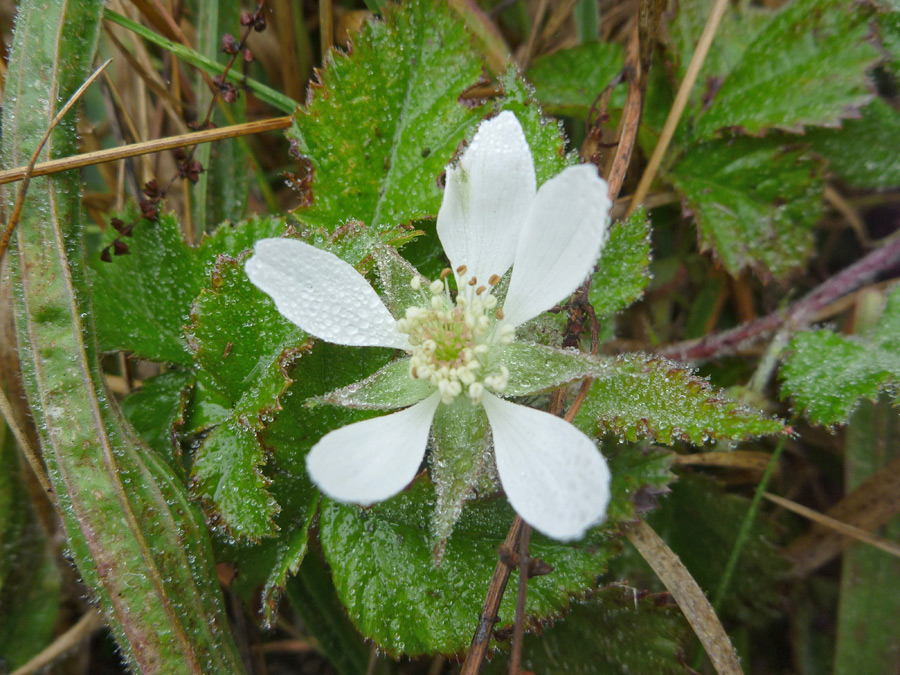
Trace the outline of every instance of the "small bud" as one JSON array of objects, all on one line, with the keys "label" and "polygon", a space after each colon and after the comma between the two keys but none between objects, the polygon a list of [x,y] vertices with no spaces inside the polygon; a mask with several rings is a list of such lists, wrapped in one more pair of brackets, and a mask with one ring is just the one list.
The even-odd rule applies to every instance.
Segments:
[{"label": "small bud", "polygon": [[121,219],[117,218],[111,218],[110,224],[115,230],[121,234],[125,228],[125,224]]},{"label": "small bud", "polygon": [[249,48],[245,48],[242,52],[242,57],[243,61],[248,63],[254,61],[255,57],[253,53]]},{"label": "small bud", "polygon": [[233,35],[229,33],[225,33],[222,37],[222,44],[221,49],[224,53],[229,54],[233,54],[237,53],[237,43]]},{"label": "small bud", "polygon": [[112,244],[114,255],[118,256],[123,255],[129,254],[130,252],[128,245],[119,239],[115,239]]},{"label": "small bud", "polygon": [[101,260],[108,263],[112,263],[112,259],[109,245],[102,250],[102,251],[100,256]]}]

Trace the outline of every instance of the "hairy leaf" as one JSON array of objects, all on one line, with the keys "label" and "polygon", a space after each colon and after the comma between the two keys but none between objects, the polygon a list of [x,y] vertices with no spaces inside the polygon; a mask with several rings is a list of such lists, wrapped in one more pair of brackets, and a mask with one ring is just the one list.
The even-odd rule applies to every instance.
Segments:
[{"label": "hairy leaf", "polygon": [[308,107],[297,111],[294,127],[288,132],[312,170],[312,203],[295,211],[295,215],[307,224],[332,230],[353,217],[382,233],[419,218],[436,215],[442,195],[437,180],[463,140],[484,113],[484,106],[467,107],[458,100],[461,93],[479,80],[482,66],[463,23],[445,6],[417,0],[385,9],[383,21],[372,20],[355,36],[352,54],[345,56],[332,51],[331,60],[321,74],[321,82],[313,85]]},{"label": "hairy leaf", "polygon": [[[320,522],[322,542],[339,595],[358,629],[389,654],[461,653],[468,645],[477,623],[484,594],[495,564],[497,546],[502,542],[514,515],[503,500],[473,502],[465,509],[446,546],[441,566],[435,566],[429,523],[434,504],[434,493],[428,481],[419,480],[407,491],[390,500],[364,510],[328,501],[323,506]],[[571,595],[582,595],[594,586],[594,577],[605,570],[607,559],[618,547],[603,530],[595,529],[581,542],[571,545],[550,540],[536,533],[532,535],[532,556],[540,557],[556,569],[551,574],[530,580],[528,592],[529,625],[557,614],[569,605]],[[515,601],[515,583],[512,579],[500,609],[498,628],[512,625]]]},{"label": "hairy leaf", "polygon": [[212,515],[234,535],[255,539],[275,531],[271,519],[279,507],[265,489],[268,483],[259,469],[265,462],[265,453],[256,435],[281,407],[279,400],[290,383],[286,367],[308,347],[306,334],[279,314],[270,298],[252,284],[244,273],[242,263],[227,257],[220,257],[211,277],[211,289],[203,291],[192,308],[189,340],[201,367],[200,380],[223,397],[232,407],[228,420],[204,438],[194,457],[192,492]]},{"label": "hairy leaf", "polygon": [[900,114],[882,99],[877,98],[863,110],[861,119],[850,119],[842,121],[842,128],[837,130],[812,130],[807,134],[813,151],[828,159],[828,169],[850,187],[871,189],[888,189],[900,185],[900,167],[894,145],[900,134]]},{"label": "hairy leaf", "polygon": [[592,277],[589,295],[590,302],[599,318],[611,317],[627,307],[640,298],[650,279],[649,267],[651,256],[650,224],[645,211],[642,207],[635,210],[628,220],[612,225],[596,271]]},{"label": "hairy leaf", "polygon": [[878,325],[871,336],[840,336],[829,329],[797,334],[789,345],[789,355],[782,366],[783,392],[791,397],[797,406],[815,423],[829,425],[845,423],[862,398],[875,400],[881,391],[889,391],[896,397],[895,386],[900,378],[900,352],[897,341],[900,318],[900,287],[890,294]]},{"label": "hairy leaf", "polygon": [[779,278],[804,262],[812,250],[813,239],[811,229],[821,215],[823,187],[820,164],[800,149],[783,147],[777,139],[738,139],[733,141],[718,141],[694,146],[682,160],[672,168],[670,178],[677,189],[683,194],[686,208],[694,215],[698,223],[702,250],[712,250],[728,271],[736,275],[747,266]]},{"label": "hairy leaf", "polygon": [[871,11],[849,0],[799,0],[787,5],[762,28],[727,75],[712,103],[696,124],[695,131],[701,137],[708,138],[724,129],[734,129],[746,134],[758,135],[772,128],[801,132],[805,126],[833,126],[873,98],[866,72],[880,59],[879,51],[869,42]]},{"label": "hairy leaf", "polygon": [[[101,350],[123,349],[150,360],[192,366],[194,359],[184,337],[184,326],[188,323],[192,303],[201,290],[209,284],[209,275],[218,255],[236,256],[262,238],[276,236],[285,230],[283,217],[255,217],[238,224],[225,223],[211,235],[205,235],[196,251],[185,243],[174,215],[167,212],[155,222],[143,220],[137,222],[131,236],[123,239],[129,248],[129,254],[113,257],[111,262],[105,262],[96,257],[89,261],[92,283],[91,287]],[[126,224],[132,223],[137,211],[131,209],[121,216]],[[117,233],[109,227],[103,242],[107,246]]]},{"label": "hairy leaf", "polygon": [[577,426],[590,435],[605,431],[610,431],[631,441],[647,437],[666,444],[681,440],[697,445],[718,440],[737,440],[782,432],[784,428],[782,422],[767,417],[726,397],[722,391],[714,389],[706,380],[692,374],[673,362],[632,354],[613,360],[607,372],[596,379],[574,421]]}]

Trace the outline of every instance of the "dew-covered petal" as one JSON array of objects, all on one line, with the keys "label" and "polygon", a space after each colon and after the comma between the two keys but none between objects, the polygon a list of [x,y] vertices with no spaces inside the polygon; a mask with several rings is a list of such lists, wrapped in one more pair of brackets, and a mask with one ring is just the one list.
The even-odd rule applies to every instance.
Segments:
[{"label": "dew-covered petal", "polygon": [[365,279],[349,264],[332,254],[295,239],[271,238],[256,242],[254,254],[246,263],[245,270],[252,283],[273,299],[279,312],[286,318],[313,336],[333,343],[352,346],[378,346],[409,349],[408,338],[396,330],[396,322],[377,294]]},{"label": "dew-covered petal", "polygon": [[503,310],[507,321],[517,326],[549,309],[572,293],[592,271],[606,238],[610,206],[606,182],[598,176],[593,165],[586,164],[568,168],[540,187],[518,241],[510,284]]},{"label": "dew-covered petal", "polygon": [[509,402],[487,393],[484,398],[484,406],[492,429],[498,473],[510,504],[527,523],[547,536],[562,540],[576,539],[582,536],[588,528],[600,522],[604,517],[609,499],[610,474],[605,460],[592,441],[574,426],[554,415]]},{"label": "dew-covered petal", "polygon": [[457,165],[447,168],[445,190],[437,221],[437,232],[454,271],[461,265],[467,266],[466,277],[476,276],[480,283],[486,283],[492,274],[503,275],[512,264],[518,236],[536,192],[536,182],[532,155],[519,122],[513,113],[506,111],[483,123]]},{"label": "dew-covered petal", "polygon": [[423,458],[433,417],[440,399],[436,392],[426,399],[400,412],[351,424],[328,433],[314,446],[306,458],[307,468],[312,479],[325,494],[338,501],[367,505],[384,500],[396,494],[412,481]]}]

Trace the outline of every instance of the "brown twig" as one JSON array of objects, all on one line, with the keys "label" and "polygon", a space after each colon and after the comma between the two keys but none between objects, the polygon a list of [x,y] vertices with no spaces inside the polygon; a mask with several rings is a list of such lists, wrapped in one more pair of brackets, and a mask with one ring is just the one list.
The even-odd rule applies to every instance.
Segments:
[{"label": "brown twig", "polygon": [[870,253],[825,282],[785,310],[776,312],[752,322],[718,334],[691,341],[673,344],[656,352],[662,356],[683,361],[696,361],[709,359],[729,352],[739,347],[743,347],[776,331],[789,321],[795,328],[800,328],[811,320],[819,311],[838,298],[853,291],[900,261],[900,238],[896,238]]},{"label": "brown twig", "polygon": [[[31,176],[48,175],[71,169],[85,167],[132,157],[231,138],[284,129],[292,124],[292,116],[275,118],[173,136],[69,157],[36,164]],[[27,167],[19,167],[0,172],[0,185],[22,180],[25,175]]]},{"label": "brown twig", "polygon": [[[481,665],[489,647],[493,627],[499,618],[497,614],[504,593],[506,588],[512,567],[503,556],[499,556],[485,599],[480,617],[465,661],[459,675],[474,675],[480,671]],[[524,522],[517,514],[502,546],[505,551],[515,551]]]}]

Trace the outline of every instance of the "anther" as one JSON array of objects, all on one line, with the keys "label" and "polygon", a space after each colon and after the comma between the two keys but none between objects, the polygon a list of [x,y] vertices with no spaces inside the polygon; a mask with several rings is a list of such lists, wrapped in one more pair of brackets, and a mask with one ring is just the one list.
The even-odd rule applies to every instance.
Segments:
[{"label": "anther", "polygon": [[410,281],[410,285],[412,289],[417,291],[421,289],[421,279],[418,275],[414,275]]},{"label": "anther", "polygon": [[501,277],[497,274],[493,274],[489,279],[488,283],[492,286],[496,286],[501,281]]},{"label": "anther", "polygon": [[410,374],[413,379],[418,379],[418,370],[416,366],[412,366],[411,369]]},{"label": "anther", "polygon": [[453,272],[450,268],[445,268],[441,271],[440,275],[440,279],[443,280],[449,275]]},{"label": "anther", "polygon": [[502,307],[498,307],[495,314],[497,320],[503,320],[504,318],[504,313]]},{"label": "anther", "polygon": [[430,283],[430,290],[434,295],[440,294],[443,289],[443,284],[441,280],[436,280]]},{"label": "anther", "polygon": [[470,286],[475,286],[477,283],[477,278],[473,276],[473,277],[470,278],[468,284]]},{"label": "anther", "polygon": [[483,286],[479,286],[476,290],[476,295],[480,295],[486,290],[486,286],[482,285]]},{"label": "anther", "polygon": [[458,273],[460,276],[464,275],[467,271],[467,266],[465,265],[461,265],[456,268],[457,275]]}]

